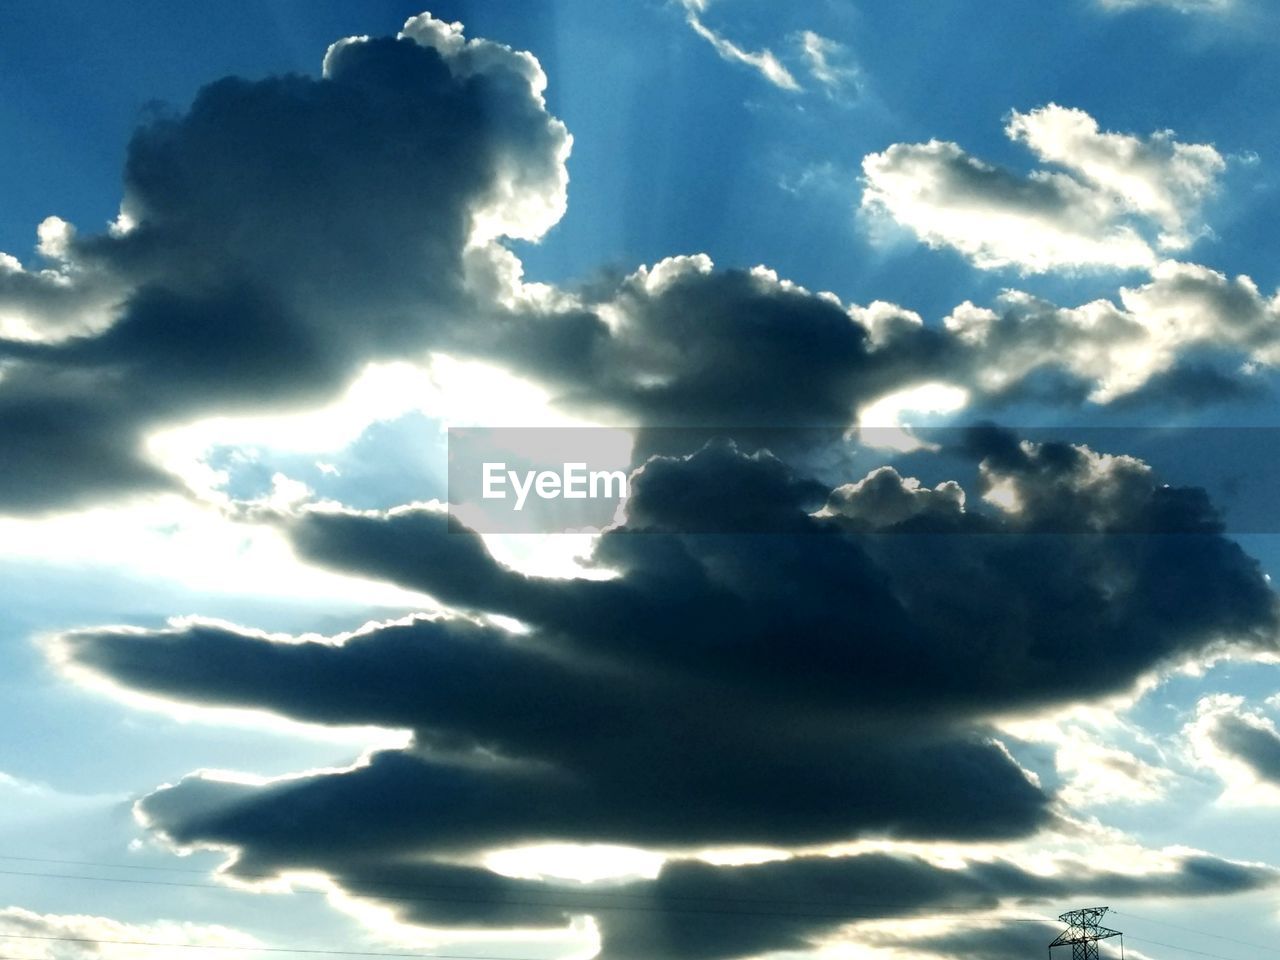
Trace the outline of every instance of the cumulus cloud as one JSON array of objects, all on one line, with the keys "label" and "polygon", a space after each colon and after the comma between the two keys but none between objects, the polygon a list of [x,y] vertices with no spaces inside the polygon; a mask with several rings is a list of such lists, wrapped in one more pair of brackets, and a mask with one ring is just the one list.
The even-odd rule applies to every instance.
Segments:
[{"label": "cumulus cloud", "polygon": [[953,247],[983,269],[1015,267],[1027,272],[1086,267],[1135,268],[1149,266],[1155,258],[1148,244],[1131,225],[1118,221],[1116,203],[1065,174],[1037,171],[1027,177],[990,165],[966,153],[955,143],[932,140],[923,144],[897,144],[863,159],[866,184],[861,206],[872,214],[886,216],[906,228],[931,247]]},{"label": "cumulus cloud", "polygon": [[843,485],[833,490],[820,515],[840,516],[861,521],[873,529],[891,528],[910,519],[933,514],[943,517],[959,518],[965,507],[965,493],[956,481],[945,481],[932,489],[922,486],[916,478],[901,476],[895,468],[886,466],[873,471],[857,482]]},{"label": "cumulus cloud", "polygon": [[[39,226],[40,268],[0,260],[0,440],[10,453],[0,480],[0,510],[19,513],[58,510],[113,496],[180,487],[184,480],[160,468],[146,446],[155,431],[209,416],[313,406],[335,396],[372,362],[420,357],[429,349],[485,359],[545,385],[559,405],[632,425],[848,425],[876,401],[943,379],[987,404],[1015,399],[1053,370],[1081,397],[1101,404],[1145,390],[1209,399],[1249,386],[1241,370],[1275,363],[1275,304],[1251,283],[1187,264],[1159,263],[1148,286],[1121,291],[1120,301],[1062,308],[1012,292],[988,309],[961,304],[941,328],[894,304],[845,305],[829,294],[813,294],[765,269],[716,271],[704,255],[668,258],[620,280],[567,291],[523,282],[519,262],[499,241],[540,236],[565,210],[569,134],[544,108],[546,77],[531,55],[464,35],[461,26],[422,15],[393,39],[348,38],[329,48],[321,78],[224,79],[203,89],[187,113],[159,113],[137,131],[129,148],[121,215],[106,234],[84,236],[55,216]],[[955,244],[985,264],[1154,263],[1152,248],[1132,221],[1147,219],[1178,243],[1196,236],[1195,208],[1212,190],[1222,160],[1210,146],[1103,132],[1087,114],[1051,105],[1010,119],[1009,134],[1067,172],[1038,171],[1027,178],[986,166],[953,144],[897,145],[868,159],[867,204],[884,208],[932,242]],[[801,39],[821,83],[840,80],[840,50],[810,31]],[[690,0],[685,9],[696,20],[706,7]]]},{"label": "cumulus cloud", "polygon": [[100,331],[111,323],[117,302],[126,292],[126,286],[109,273],[70,260],[70,249],[76,235],[71,225],[56,217],[49,217],[39,225],[37,253],[45,264],[38,269],[28,269],[14,256],[0,253],[0,338],[23,342],[50,342]]},{"label": "cumulus cloud", "polygon": [[1167,130],[1145,137],[1103,131],[1088,113],[1051,104],[1025,114],[1013,111],[1005,130],[1010,139],[1026,144],[1043,162],[1061,169],[1042,168],[1025,175],[984,162],[951,142],[936,140],[914,144],[897,144],[863,159],[865,184],[862,207],[868,214],[888,218],[933,247],[954,248],[982,269],[1015,268],[1027,274],[1062,269],[1150,269],[1158,260],[1157,249],[1184,249],[1204,228],[1195,221],[1201,202],[1212,192],[1226,163],[1211,145],[1178,143]]},{"label": "cumulus cloud", "polygon": [[1197,361],[1219,360],[1217,383],[1207,384],[1208,396],[1229,394],[1248,378],[1255,365],[1273,366],[1279,358],[1280,297],[1264,298],[1250,277],[1231,277],[1198,265],[1166,261],[1154,267],[1149,283],[1120,290],[1119,303],[1103,299],[1066,309],[1018,291],[1005,291],[991,309],[962,303],[943,323],[957,338],[991,361],[976,370],[977,385],[988,393],[1016,390],[1036,372],[1050,369],[1065,373],[1083,386],[1091,401],[1103,404],[1150,386],[1176,398],[1177,374]]},{"label": "cumulus cloud", "polygon": [[1012,140],[1025,144],[1043,162],[1059,165],[1096,188],[1118,196],[1131,212],[1151,219],[1162,229],[1157,244],[1164,249],[1183,249],[1192,242],[1188,221],[1197,214],[1201,203],[1213,190],[1227,163],[1212,145],[1177,143],[1172,131],[1160,131],[1147,138],[1101,131],[1096,120],[1084,111],[1051,104],[1028,113],[1012,112],[1005,131]]},{"label": "cumulus cloud", "polygon": [[1246,763],[1257,777],[1273,784],[1280,784],[1280,736],[1273,723],[1250,722],[1240,718],[1226,718],[1219,721],[1216,736],[1219,747],[1229,752]]},{"label": "cumulus cloud", "polygon": [[[948,869],[913,858],[878,854],[849,857],[805,857],[748,867],[720,868],[689,862],[670,863],[654,884],[653,901],[667,909],[661,924],[623,912],[604,921],[604,957],[631,960],[654,956],[718,958],[759,955],[764,952],[811,949],[824,941],[866,948],[895,938],[900,946],[915,946],[910,919],[933,912],[954,912],[953,929],[988,931],[988,944],[998,939],[1001,927],[964,916],[966,912],[994,912],[1004,901],[1017,898],[1025,901],[1093,895],[1107,898],[1147,895],[1187,895],[1255,889],[1273,882],[1269,870],[1197,856],[1186,857],[1159,874],[1129,875],[1091,870],[1083,863],[1063,860],[1051,876],[1038,876],[1006,860],[967,861]],[[695,902],[715,902],[718,915],[681,908]],[[889,921],[865,930],[868,915]],[[770,904],[769,916],[749,902]],[[738,906],[716,901],[731,894]],[[885,929],[897,930],[897,937],[885,937]],[[939,943],[941,954],[956,955]]]},{"label": "cumulus cloud", "polygon": [[[146,287],[130,296],[125,314],[103,333],[52,344],[9,342],[14,357],[0,381],[0,417],[12,442],[11,468],[0,477],[0,501],[10,510],[50,508],[91,497],[176,483],[139,451],[140,434],[171,419],[324,400],[369,361],[435,345],[461,356],[482,358],[542,387],[562,410],[642,429],[639,447],[646,452],[691,451],[665,446],[655,427],[726,428],[784,428],[775,443],[801,443],[797,426],[829,428],[828,444],[883,399],[941,382],[989,409],[1041,390],[1051,372],[1061,388],[1054,401],[1106,403],[1140,394],[1200,403],[1252,389],[1251,371],[1276,364],[1277,299],[1264,296],[1247,276],[1233,278],[1193,264],[1165,261],[1153,268],[1150,283],[1120,290],[1119,297],[1066,308],[1012,290],[987,307],[961,303],[939,326],[895,304],[844,305],[832,294],[811,292],[765,268],[717,270],[705,255],[670,257],[609,284],[599,283],[538,300],[520,299],[508,282],[456,302],[467,323],[433,311],[424,292],[420,319],[409,325],[367,323],[352,329],[315,328],[341,300],[292,318],[279,315],[246,290],[189,293]],[[370,311],[387,302],[390,287],[367,296]],[[170,321],[177,316],[187,325],[179,336]]]},{"label": "cumulus cloud", "polygon": [[[490,345],[474,344],[474,352],[509,357],[507,363],[546,384],[561,403],[596,417],[636,427],[816,426],[842,428],[852,423],[858,406],[936,375],[954,355],[946,333],[923,325],[913,313],[882,302],[866,310],[845,307],[833,294],[815,294],[765,268],[717,271],[706,255],[672,257],[628,275],[614,286],[584,290],[574,313],[525,312]],[[531,342],[549,326],[560,332],[553,349]]]},{"label": "cumulus cloud", "polygon": [[203,88],[186,114],[160,114],[138,130],[129,145],[121,219],[109,233],[82,237],[57,220],[42,225],[40,251],[55,266],[29,272],[9,258],[0,270],[0,310],[9,338],[0,342],[0,442],[17,457],[6,463],[0,497],[11,510],[66,506],[91,495],[162,486],[169,482],[143,452],[143,438],[154,429],[211,414],[303,405],[331,397],[370,361],[419,355],[448,338],[450,328],[482,313],[488,298],[476,296],[509,256],[495,244],[499,237],[537,238],[563,213],[569,136],[544,107],[545,78],[533,57],[494,43],[463,39],[460,27],[423,16],[410,20],[398,38],[353,38],[330,48],[320,80],[296,75],[249,81],[229,77]]}]

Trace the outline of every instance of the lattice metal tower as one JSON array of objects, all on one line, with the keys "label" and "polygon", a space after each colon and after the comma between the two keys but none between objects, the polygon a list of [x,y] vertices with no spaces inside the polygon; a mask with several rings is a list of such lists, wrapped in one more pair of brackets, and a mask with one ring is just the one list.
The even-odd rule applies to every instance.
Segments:
[{"label": "lattice metal tower", "polygon": [[[1113,937],[1122,937],[1122,933],[1099,925],[1100,920],[1109,908],[1104,906],[1075,910],[1062,914],[1059,919],[1068,925],[1068,929],[1059,935],[1049,946],[1049,953],[1052,958],[1052,947],[1070,944],[1072,948],[1072,960],[1099,960],[1099,941]],[[1121,939],[1121,951],[1123,957],[1123,939]]]}]

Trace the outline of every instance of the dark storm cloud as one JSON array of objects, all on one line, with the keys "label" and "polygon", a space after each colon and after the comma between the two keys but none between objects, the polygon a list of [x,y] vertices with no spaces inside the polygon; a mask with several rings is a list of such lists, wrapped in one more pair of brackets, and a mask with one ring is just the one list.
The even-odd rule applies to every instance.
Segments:
[{"label": "dark storm cloud", "polygon": [[[669,860],[656,878],[592,885],[505,877],[472,865],[425,861],[404,846],[383,850],[319,842],[299,849],[254,844],[241,848],[228,874],[251,881],[289,869],[322,870],[346,891],[392,908],[400,920],[434,928],[563,930],[574,915],[594,915],[602,935],[602,957],[617,960],[663,957],[673,960],[718,960],[784,949],[805,950],[856,921],[952,914],[964,930],[972,913],[985,914],[1015,902],[1023,909],[1071,898],[1175,897],[1231,894],[1274,885],[1274,870],[1197,855],[1180,857],[1161,870],[1145,874],[1103,872],[1071,857],[1057,858],[1058,873],[1049,877],[1004,859],[978,860],[945,869],[911,854],[870,853],[840,857],[808,856],[747,866],[718,866],[695,860]],[[182,803],[210,808],[227,804],[226,791],[253,791],[195,779]],[[146,813],[160,829],[166,829],[171,797],[161,792],[145,802]],[[856,929],[848,935],[853,942],[875,943],[877,939]]]},{"label": "dark storm cloud", "polygon": [[[257,788],[192,779],[147,798],[142,809],[159,828],[179,842],[228,844],[274,858],[301,857],[320,845],[349,857],[412,850],[459,853],[535,840],[603,841],[649,845],[825,843],[870,833],[923,838],[1015,837],[1049,822],[1048,799],[983,732],[993,715],[1071,702],[1125,689],[1143,674],[1226,641],[1266,648],[1275,625],[1272,597],[1256,565],[1218,533],[1202,497],[1163,487],[1143,464],[1059,444],[1033,446],[988,429],[969,438],[986,483],[1007,486],[1023,507],[1008,519],[959,511],[955,490],[924,493],[883,470],[811,517],[813,490],[773,458],[714,444],[691,458],[655,458],[635,478],[627,525],[600,538],[594,561],[619,573],[610,580],[552,580],[520,575],[494,562],[478,537],[437,512],[409,507],[389,514],[316,511],[281,519],[303,555],[328,565],[428,592],[455,608],[517,617],[531,630],[516,636],[459,619],[384,625],[336,642],[286,643],[220,626],[189,624],[162,631],[87,631],[62,638],[69,659],[132,688],[189,701],[261,708],[310,722],[409,728],[416,736],[409,750],[381,752],[349,772],[313,774]],[[893,512],[869,519],[867,510],[897,483]],[[943,509],[903,510],[903,499],[937,497]],[[915,535],[879,535],[883,523],[917,525]],[[1046,534],[1064,519],[1097,533]],[[736,533],[689,533],[711,519]],[[1081,660],[1106,660],[1107,671],[1073,670]]]},{"label": "dark storm cloud", "polygon": [[767,271],[712,270],[706,258],[675,258],[629,277],[589,307],[619,320],[606,335],[595,336],[586,364],[551,368],[528,363],[530,371],[564,384],[563,400],[576,406],[613,412],[625,423],[648,426],[846,426],[859,405],[937,372],[950,354],[946,333],[911,323],[892,328],[881,340],[832,298],[818,296],[780,280]]},{"label": "dark storm cloud", "polygon": [[[944,911],[963,913],[994,910],[1004,901],[1051,903],[1069,897],[1195,896],[1241,892],[1274,884],[1275,876],[1272,870],[1199,856],[1186,857],[1168,872],[1142,876],[1095,871],[1082,862],[1066,860],[1060,876],[1035,875],[1008,861],[972,862],[953,872],[914,858],[880,854],[841,858],[806,857],[748,867],[722,868],[691,861],[669,864],[656,881],[654,899],[664,910],[656,921],[623,911],[604,914],[605,945],[602,956],[611,960],[631,960],[659,956],[715,960],[780,950],[813,948],[814,938],[835,932],[842,924],[860,919],[906,918]],[[862,934],[856,930],[849,935],[854,943],[861,942]],[[1053,934],[1039,943],[1042,950]]]},{"label": "dark storm cloud", "polygon": [[[811,950],[815,941],[857,921],[953,914],[962,928],[975,921],[982,926],[976,936],[998,941],[989,913],[1013,901],[1026,909],[1070,897],[1206,896],[1245,892],[1275,885],[1277,875],[1270,869],[1195,854],[1173,861],[1167,870],[1138,875],[1100,871],[1076,859],[1063,858],[1054,877],[1031,872],[1009,860],[971,861],[960,867],[943,868],[911,855],[872,853],[840,857],[808,856],[744,866],[718,866],[695,860],[669,860],[656,878],[594,886],[508,878],[474,866],[379,858],[367,860],[330,858],[317,848],[304,863],[334,874],[348,891],[391,905],[402,919],[430,927],[558,929],[574,915],[593,914],[601,928],[603,960],[637,960],[660,957],[676,960],[718,960],[786,949]],[[273,874],[286,862],[247,854],[229,867],[229,873],[251,879]],[[882,937],[854,929],[849,939],[875,945]],[[965,917],[975,912],[988,915],[981,921]],[[1056,930],[1038,944],[1042,950]]]},{"label": "dark storm cloud", "polygon": [[[833,516],[810,517],[812,491],[775,460],[714,444],[691,458],[654,458],[634,478],[627,525],[604,535],[595,549],[596,563],[622,574],[613,580],[539,580],[508,571],[489,558],[478,537],[453,528],[441,514],[409,509],[386,515],[311,511],[288,523],[304,557],[430,593],[454,607],[511,615],[583,654],[710,676],[780,701],[790,695],[863,705],[869,714],[995,710],[1115,692],[1157,665],[1204,648],[1220,636],[1266,646],[1275,616],[1272,596],[1257,564],[1221,534],[1218,520],[1200,491],[1167,487],[1140,461],[1099,456],[1067,444],[1023,445],[1006,433],[987,429],[970,434],[968,454],[982,462],[981,479],[989,489],[1003,487],[1022,504],[1020,512],[1002,515],[949,508],[897,521],[916,536],[866,536],[885,527],[881,517],[869,525],[840,490],[827,509]],[[1063,668],[1082,653],[1106,654],[1111,670],[1077,673]]]},{"label": "dark storm cloud", "polygon": [[[1047,945],[1062,931],[1063,926],[1057,923],[997,922],[980,923],[931,936],[895,936],[888,932],[868,935],[867,940],[874,946],[890,946],[911,951],[912,955],[945,957],[954,960],[1025,960],[1029,957],[1044,955]],[[1103,956],[1109,955],[1104,943]]]},{"label": "dark storm cloud", "polygon": [[[41,249],[61,263],[61,275],[6,271],[0,293],[33,315],[34,340],[0,342],[0,445],[19,454],[7,461],[0,508],[22,510],[64,506],[86,497],[161,482],[141,449],[146,432],[203,415],[312,404],[331,397],[370,360],[416,356],[447,339],[447,329],[476,310],[464,248],[478,235],[538,235],[559,216],[569,135],[544,109],[541,74],[532,58],[483,41],[467,43],[436,21],[419,17],[406,28],[413,37],[345,42],[330,50],[323,79],[287,75],[253,82],[230,77],[203,88],[187,113],[154,118],[136,132],[129,147],[122,209],[132,227],[84,239],[56,229]],[[103,287],[117,292],[113,306],[99,302],[92,332],[66,338],[67,322],[41,302],[80,284],[89,295]]]},{"label": "dark storm cloud", "polygon": [[41,510],[54,505],[69,505],[123,492],[163,489],[173,485],[172,478],[140,456],[136,425],[149,408],[149,402],[117,377],[100,377],[90,373],[42,364],[27,364],[3,370],[0,380],[0,446],[3,450],[3,467],[0,471],[0,512]]},{"label": "dark storm cloud", "polygon": [[[797,696],[785,704],[756,704],[746,692],[717,690],[713,677],[667,676],[649,665],[594,662],[551,646],[454,621],[385,627],[336,647],[318,643],[282,644],[220,628],[195,626],[162,633],[87,633],[67,639],[75,660],[136,689],[197,701],[263,708],[316,723],[373,723],[415,730],[415,749],[377,753],[368,765],[343,774],[306,777],[249,795],[242,806],[238,787],[181,786],[148,799],[146,808],[172,835],[192,839],[217,835],[240,846],[299,851],[321,842],[347,851],[391,852],[400,848],[462,851],[535,839],[690,845],[713,843],[810,843],[847,837],[868,829],[920,836],[1012,836],[1045,822],[1045,798],[1001,752],[966,730],[907,732],[891,744],[832,706],[809,710]],[[187,793],[221,790],[228,799],[215,810],[186,819]],[[917,779],[923,770],[950,783],[947,790],[923,788]],[[365,814],[353,823],[341,811],[358,797]]]}]

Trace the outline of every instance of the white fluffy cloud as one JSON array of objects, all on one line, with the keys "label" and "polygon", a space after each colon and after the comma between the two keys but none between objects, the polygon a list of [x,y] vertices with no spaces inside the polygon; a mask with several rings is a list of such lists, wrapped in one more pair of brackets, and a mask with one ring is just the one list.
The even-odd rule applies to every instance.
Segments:
[{"label": "white fluffy cloud", "polygon": [[1131,226],[1117,222],[1114,205],[1071,177],[1058,173],[1036,172],[1025,178],[988,164],[966,153],[955,143],[933,140],[923,144],[896,144],[884,151],[867,156],[863,162],[866,185],[862,203],[863,210],[885,216],[911,231],[930,247],[956,249],[983,269],[1016,267],[1025,272],[1040,272],[1067,267],[1146,267],[1155,259],[1148,245]]},{"label": "white fluffy cloud", "polygon": [[943,322],[948,330],[992,360],[977,373],[983,389],[998,391],[1043,367],[1054,367],[1092,384],[1090,400],[1104,403],[1139,389],[1157,375],[1170,371],[1185,354],[1198,348],[1228,351],[1240,358],[1246,371],[1253,364],[1273,365],[1280,361],[1280,295],[1265,299],[1249,276],[1230,277],[1202,266],[1165,260],[1153,268],[1151,281],[1138,287],[1121,289],[1118,303],[1103,299],[1072,308],[1058,307],[1020,291],[1005,291],[993,309],[962,303]]},{"label": "white fluffy cloud", "polygon": [[56,216],[49,216],[37,228],[37,251],[43,263],[39,268],[29,269],[15,256],[0,251],[0,338],[31,342],[56,341],[72,336],[100,332],[114,320],[117,302],[127,289],[118,279],[90,264],[76,262],[70,249],[76,237],[72,225]]},{"label": "white fluffy cloud", "polygon": [[1025,273],[1065,269],[1124,269],[1153,267],[1159,260],[1157,249],[1182,250],[1206,230],[1196,222],[1202,201],[1213,191],[1226,162],[1211,145],[1178,143],[1168,130],[1145,137],[1101,131],[1096,121],[1083,111],[1050,104],[1028,113],[1012,112],[1005,131],[1008,137],[1029,147],[1041,161],[1060,169],[1041,168],[1024,175],[981,161],[954,143],[937,140],[914,144],[897,144],[863,159],[865,185],[862,206],[865,212],[894,221],[931,246],[954,248],[983,269],[1014,267]]},{"label": "white fluffy cloud", "polygon": [[1028,113],[1012,112],[1005,133],[1016,142],[1024,143],[1041,161],[1062,166],[1093,187],[1117,198],[1130,212],[1152,219],[1162,231],[1157,243],[1165,249],[1184,249],[1195,238],[1190,222],[1199,211],[1200,203],[1215,189],[1217,178],[1225,168],[1225,160],[1212,145],[1176,143],[1172,131],[1159,131],[1147,137],[1101,131],[1097,121],[1084,111],[1051,104]]}]

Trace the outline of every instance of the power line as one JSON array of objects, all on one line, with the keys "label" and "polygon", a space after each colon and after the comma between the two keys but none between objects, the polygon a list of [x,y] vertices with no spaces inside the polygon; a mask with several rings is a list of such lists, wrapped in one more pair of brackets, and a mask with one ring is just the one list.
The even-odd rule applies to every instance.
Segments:
[{"label": "power line", "polygon": [[[238,945],[199,944],[136,940],[111,939],[48,935],[0,933],[0,938],[50,942],[74,943],[99,946],[106,945],[122,945],[153,948],[215,950],[240,952],[279,953],[320,956],[399,958],[399,960],[541,960],[541,958],[468,954],[432,954],[379,951],[367,951]],[[0,960],[19,960],[23,959],[0,956]]]},{"label": "power line", "polygon": [[1127,939],[1149,944],[1177,950],[1188,953],[1217,960],[1238,960],[1238,958],[1227,957],[1223,955],[1214,953],[1196,950],[1178,945],[1170,944],[1130,935],[1126,934]]},{"label": "power line", "polygon": [[[371,892],[343,885],[346,892],[402,901],[481,903],[496,906],[534,906],[585,912],[601,910],[725,915],[739,917],[851,920],[870,919],[891,919],[882,914],[822,913],[790,911],[722,910],[666,904],[595,904],[583,901],[573,903],[485,898],[407,896]],[[315,956],[397,958],[401,960],[537,960],[541,958],[468,954],[436,954],[287,947],[179,943],[28,934],[0,933],[0,938],[87,944],[291,954]],[[223,890],[235,889],[219,884],[134,878],[88,876],[47,872],[0,870],[0,875],[69,880]],[[0,860],[198,874],[206,871],[193,868],[167,867],[0,855]],[[1273,953],[1280,953],[1278,948],[1116,910],[1117,915]],[[1026,918],[976,914],[948,915],[950,922],[974,922],[1049,923],[1048,918]],[[1215,960],[1240,960],[1232,957],[1131,935],[1128,939]],[[815,901],[784,901],[746,898],[678,897],[671,900],[812,905]],[[929,909],[929,904],[858,901],[859,905],[908,910]],[[482,889],[477,885],[439,883],[420,886]],[[240,876],[276,879],[276,874],[246,874]],[[327,891],[301,890],[292,892],[325,896]],[[636,897],[645,895],[598,892],[607,895]],[[0,960],[27,960],[2,955]],[[416,885],[387,883],[402,887]]]},{"label": "power line", "polygon": [[[2,938],[98,945],[120,945],[176,949],[192,949],[246,952],[283,953],[328,956],[397,958],[401,960],[542,960],[538,958],[468,954],[414,953],[405,952],[365,951],[237,945],[201,944],[45,935],[0,933]],[[1,956],[0,960],[9,960]]]},{"label": "power line", "polygon": [[[32,863],[95,867],[126,870],[208,875],[208,869],[114,863],[109,862],[29,857],[0,854],[0,860],[17,861]],[[839,906],[849,901],[782,900],[773,898],[692,896],[684,895],[674,899],[715,903],[731,903],[812,906],[816,904]],[[393,889],[426,890],[437,889],[484,890],[490,889],[480,884],[437,881],[380,881],[374,889]],[[608,890],[596,890],[592,894],[609,898],[626,898],[652,900],[651,894]],[[272,881],[280,879],[279,873],[237,872],[228,875],[236,879]],[[879,901],[859,901],[868,906],[905,906],[901,903],[889,904]],[[225,888],[216,884],[193,884],[195,886]],[[43,876],[39,872],[19,875]],[[0,869],[0,875],[15,873]],[[566,894],[572,895],[575,891],[566,890]],[[98,878],[112,881],[118,878]]]},{"label": "power line", "polygon": [[503,957],[469,954],[431,954],[396,952],[337,950],[239,945],[200,944],[45,935],[0,933],[0,938],[55,942],[76,943],[90,945],[121,945],[175,949],[192,949],[335,956],[360,957],[409,958],[413,960],[533,960],[535,958]]},{"label": "power line", "polygon": [[[568,904],[547,900],[517,900],[500,897],[415,896],[380,892],[378,887],[341,884],[341,889],[348,894],[397,901],[483,904],[497,906],[543,907],[568,911],[590,912],[596,910],[668,913],[689,913],[741,917],[851,920],[884,918],[883,914],[857,914],[844,911],[823,912],[782,910],[739,910],[671,905],[698,900],[709,902],[740,902],[730,898],[670,897],[666,903],[622,904],[599,902],[598,897],[612,895],[605,891],[591,891],[586,900],[577,891],[554,891],[549,894],[578,898]],[[235,889],[222,884],[123,877],[107,877],[45,872],[0,870],[0,876],[10,876],[231,891]],[[890,910],[946,909],[945,905],[857,900],[850,902],[862,907],[875,907]],[[964,914],[961,919],[1029,923],[1049,923],[1048,919],[1007,917],[999,914]],[[836,902],[769,900],[758,898],[739,898],[742,903],[805,906],[839,906]],[[329,892],[320,890],[294,890],[295,894],[327,896]],[[644,894],[623,894],[634,897]],[[473,885],[468,889],[481,889]]]},{"label": "power line", "polygon": [[1183,932],[1195,934],[1269,952],[1280,953],[1280,948],[1269,946],[1179,925],[1168,922],[1117,910],[1113,913],[1142,921],[1159,925]]},{"label": "power line", "polygon": [[[45,864],[93,867],[112,869],[174,873],[206,876],[210,873],[209,869],[117,863],[113,862],[42,858],[0,854],[0,860]],[[674,899],[715,903],[731,903],[811,906],[818,904],[841,906],[849,901],[782,900],[773,898],[692,896],[684,895]],[[385,889],[432,890],[436,889],[479,890],[491,889],[480,884],[439,881],[380,881],[373,889]],[[592,894],[610,898],[626,898],[652,900],[651,894],[609,890],[595,890]],[[237,872],[228,875],[236,879],[273,881],[280,879],[279,873],[252,872]],[[878,901],[860,901],[869,906],[902,906],[905,904],[888,904]],[[196,886],[209,886],[224,889],[220,884],[196,884]],[[0,875],[14,873],[0,869]],[[573,890],[565,890],[565,894],[574,894]],[[32,873],[36,877],[44,874]]]}]

